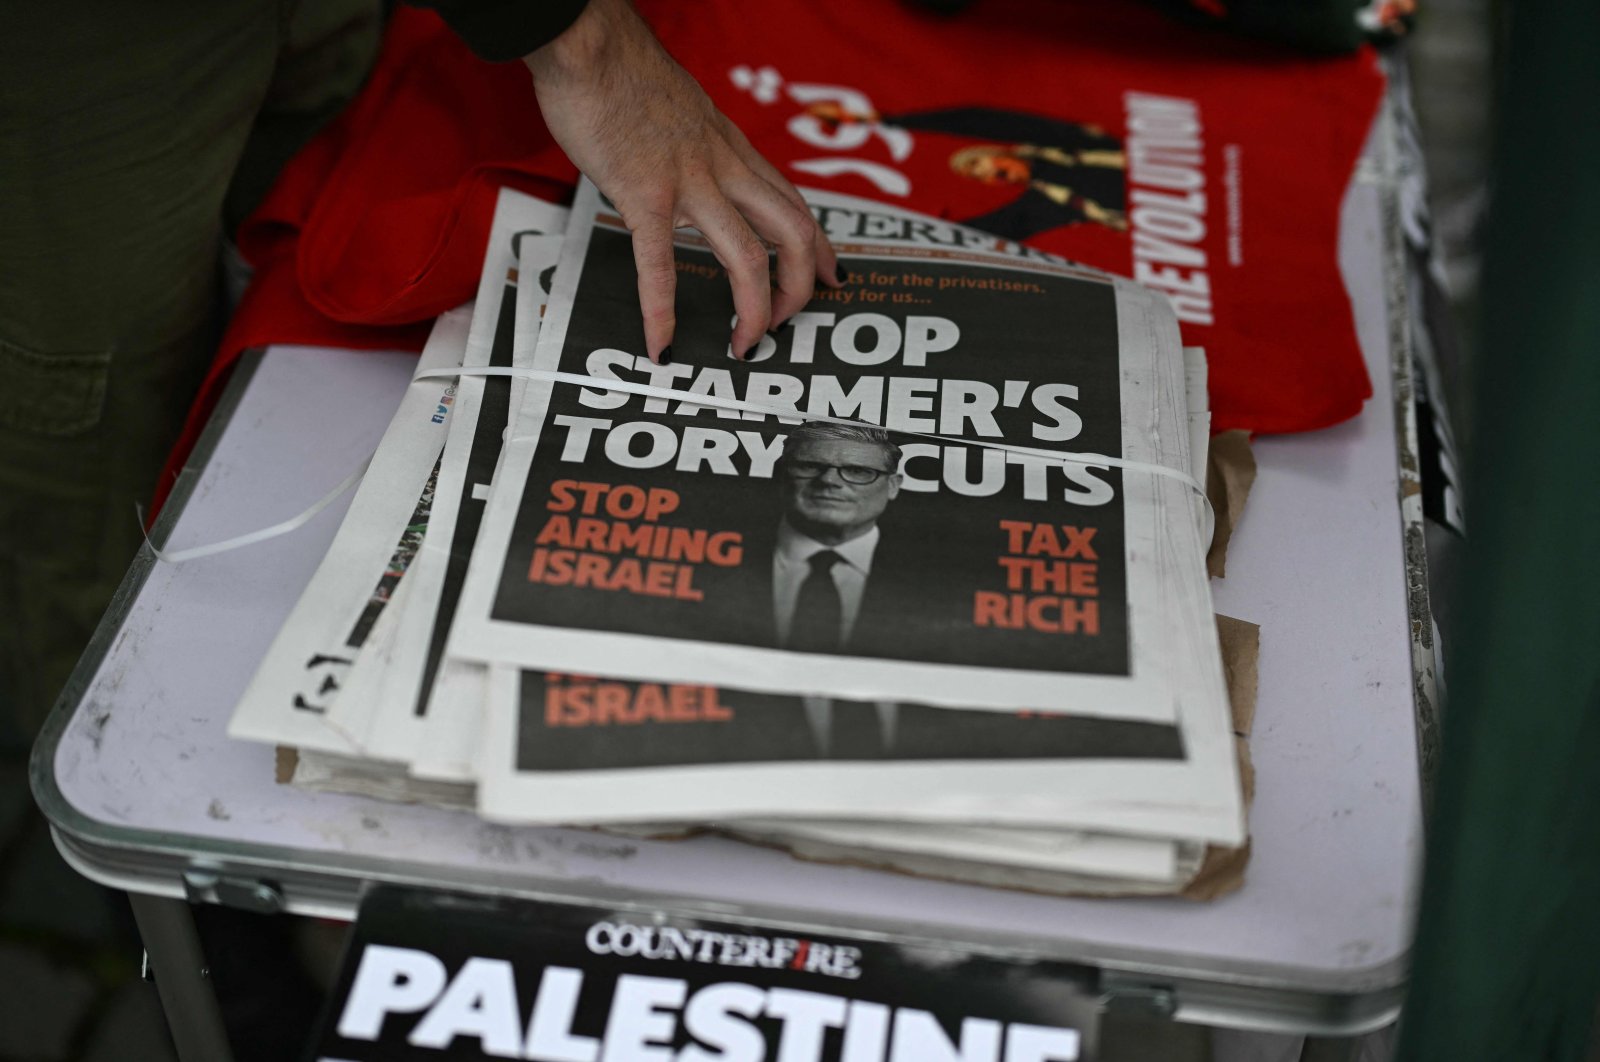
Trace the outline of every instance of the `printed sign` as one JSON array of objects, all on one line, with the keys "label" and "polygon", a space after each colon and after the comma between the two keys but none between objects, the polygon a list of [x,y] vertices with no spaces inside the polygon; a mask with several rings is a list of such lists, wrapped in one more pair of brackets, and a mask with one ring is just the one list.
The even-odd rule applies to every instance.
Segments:
[{"label": "printed sign", "polygon": [[542,1062],[1085,1062],[1094,1056],[1097,1006],[1085,992],[1086,970],[1062,963],[1006,961],[957,949],[709,921],[648,910],[613,910],[379,887],[364,901],[339,981],[307,1062],[438,1062],[442,1060],[518,1059]]}]

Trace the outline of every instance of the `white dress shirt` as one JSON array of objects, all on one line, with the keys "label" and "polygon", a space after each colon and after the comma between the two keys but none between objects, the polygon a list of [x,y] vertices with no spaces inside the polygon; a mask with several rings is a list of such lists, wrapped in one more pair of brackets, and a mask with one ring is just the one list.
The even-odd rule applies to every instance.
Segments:
[{"label": "white dress shirt", "polygon": [[780,523],[773,559],[774,616],[779,646],[787,646],[802,582],[810,573],[809,559],[816,553],[830,549],[842,559],[829,570],[839,594],[841,603],[841,646],[850,639],[858,616],[874,553],[881,535],[876,525],[856,538],[837,546],[828,546],[796,530],[785,520]]}]

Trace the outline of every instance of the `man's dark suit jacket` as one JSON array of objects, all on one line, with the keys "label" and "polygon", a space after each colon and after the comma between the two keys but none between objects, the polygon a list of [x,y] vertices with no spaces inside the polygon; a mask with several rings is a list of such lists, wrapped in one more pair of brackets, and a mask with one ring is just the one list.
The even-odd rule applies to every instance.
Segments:
[{"label": "man's dark suit jacket", "polygon": [[[970,626],[970,615],[954,612],[937,579],[906,552],[892,533],[883,534],[875,550],[852,633],[841,649],[844,654],[930,661],[944,659],[943,649],[964,623]],[[776,527],[747,539],[743,563],[716,581],[714,592],[730,605],[722,610],[726,621],[720,627],[729,642],[779,648],[775,615],[773,563],[777,542]]]}]

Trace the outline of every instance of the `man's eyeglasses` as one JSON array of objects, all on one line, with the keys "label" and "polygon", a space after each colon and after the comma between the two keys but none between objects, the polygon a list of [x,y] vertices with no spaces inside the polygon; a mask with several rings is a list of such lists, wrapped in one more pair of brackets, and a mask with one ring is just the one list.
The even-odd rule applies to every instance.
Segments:
[{"label": "man's eyeglasses", "polygon": [[838,465],[819,462],[799,460],[800,461],[785,461],[783,467],[788,475],[797,479],[814,479],[831,469],[837,472],[843,482],[853,485],[867,485],[873,483],[883,476],[891,475],[893,471],[860,465]]}]

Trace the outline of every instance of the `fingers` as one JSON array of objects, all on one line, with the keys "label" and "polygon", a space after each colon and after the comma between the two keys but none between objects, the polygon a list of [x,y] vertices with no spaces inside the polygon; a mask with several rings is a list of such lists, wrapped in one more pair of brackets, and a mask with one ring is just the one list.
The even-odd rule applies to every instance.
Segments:
[{"label": "fingers", "polygon": [[[700,229],[729,276],[737,318],[729,344],[736,357],[744,358],[767,330],[790,319],[812,299],[817,278],[834,288],[845,282],[834,251],[798,190],[752,148],[732,124],[727,122],[721,160],[697,180],[657,198],[641,220],[630,216],[647,352],[657,362],[672,340],[675,323],[673,300],[676,278],[673,250],[673,227],[688,222]],[[777,249],[776,288],[770,268],[768,243]]]},{"label": "fingers", "polygon": [[647,353],[653,362],[663,363],[663,353],[671,344],[675,328],[675,295],[676,271],[673,247],[673,227],[670,215],[651,213],[632,228],[632,241]]},{"label": "fingers", "polygon": [[[729,137],[743,162],[769,185],[810,218],[810,210],[800,192],[769,162],[754,148],[737,128],[729,122]],[[816,277],[829,287],[838,288],[844,283],[844,276],[841,272],[834,249],[820,226],[811,219],[812,258]]]},{"label": "fingers", "polygon": [[731,348],[736,357],[743,359],[772,325],[772,302],[769,281],[767,248],[733,203],[719,194],[700,195],[697,202],[685,205],[688,216],[704,235],[729,276],[737,319],[730,342]]},{"label": "fingers", "polygon": [[732,190],[732,201],[760,237],[777,248],[777,284],[772,296],[771,318],[774,326],[780,325],[804,307],[814,293],[816,242],[816,226],[808,210],[794,203],[765,181],[753,175]]}]

